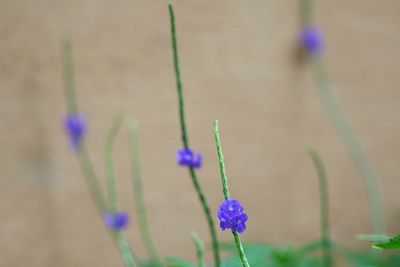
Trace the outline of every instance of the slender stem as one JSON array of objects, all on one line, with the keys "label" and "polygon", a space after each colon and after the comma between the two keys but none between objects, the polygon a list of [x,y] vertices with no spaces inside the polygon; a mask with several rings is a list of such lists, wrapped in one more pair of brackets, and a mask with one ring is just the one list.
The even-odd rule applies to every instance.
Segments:
[{"label": "slender stem", "polygon": [[[230,199],[230,193],[228,185],[228,181],[225,169],[224,157],[223,155],[219,132],[218,120],[216,119],[214,122],[214,131],[215,141],[217,149],[221,177],[224,197],[225,197],[225,201]],[[232,232],[243,266],[245,267],[249,267],[250,266],[246,257],[243,246],[241,241],[240,236],[237,232],[233,231]]]},{"label": "slender stem", "polygon": [[[72,45],[69,39],[63,41],[62,46],[62,57],[63,69],[64,87],[67,110],[69,114],[74,114],[78,113],[78,106],[76,98],[75,89],[74,67]],[[78,156],[81,168],[84,174],[85,179],[90,191],[92,197],[101,216],[106,209],[107,208],[105,198],[102,191],[92,164],[88,154],[85,148],[84,140],[82,140],[81,146],[77,154]]]},{"label": "slender stem", "polygon": [[234,238],[242,263],[244,267],[250,267],[249,263],[245,254],[243,246],[241,241],[240,236],[237,232],[232,231]]},{"label": "slender stem", "polygon": [[74,73],[73,54],[71,42],[68,39],[63,41],[62,48],[62,57],[63,69],[63,73],[65,92],[65,98],[69,114],[74,114],[78,112],[78,107],[75,94],[75,80]]},{"label": "slender stem", "polygon": [[[184,106],[184,102],[182,88],[182,81],[180,72],[177,42],[174,13],[172,4],[168,2],[168,7],[169,11],[171,28],[171,39],[172,43],[174,64],[179,103],[179,110],[182,142],[185,149],[189,149],[189,144],[187,134],[185,114]],[[195,170],[191,166],[189,169],[190,176],[204,211],[207,221],[211,237],[212,245],[213,249],[215,266],[220,267],[221,263],[219,245],[217,237],[217,233],[215,229],[215,225],[211,213],[211,211],[203,190],[197,178]]]},{"label": "slender stem", "polygon": [[139,266],[137,265],[131,248],[126,238],[122,232],[120,231],[115,231],[112,233],[115,241],[120,251],[123,258],[124,262],[127,267],[135,267]]},{"label": "slender stem", "polygon": [[102,218],[103,214],[107,209],[107,203],[99,183],[94,169],[91,161],[84,145],[82,144],[81,148],[78,153],[79,162],[87,184],[90,191],[92,197]]},{"label": "slender stem", "polygon": [[[348,152],[362,177],[367,190],[372,217],[374,234],[381,234],[385,233],[384,205],[379,182],[379,179],[364,150],[347,119],[346,115],[342,109],[329,80],[328,75],[323,64],[322,59],[318,56],[311,56],[311,62],[314,78],[319,90],[318,89],[321,101],[328,115],[338,131],[347,148]],[[309,10],[302,12],[302,18],[303,27],[307,26],[312,23],[312,13],[311,0],[302,0],[302,10]],[[310,6],[308,8],[304,7],[308,5]]]},{"label": "slender stem", "polygon": [[206,267],[204,259],[204,248],[202,243],[199,237],[196,232],[192,232],[191,235],[192,239],[194,242],[196,246],[197,255],[198,259],[198,267]]},{"label": "slender stem", "polygon": [[320,98],[325,109],[334,124],[347,148],[348,152],[361,175],[367,188],[368,196],[371,208],[371,212],[373,221],[374,234],[382,234],[385,232],[384,211],[384,207],[380,189],[379,180],[363,149],[345,115],[330,84],[326,71],[322,62],[319,58],[312,58],[312,66],[315,79],[318,86]]},{"label": "slender stem", "polygon": [[151,261],[160,266],[162,265],[162,261],[160,257],[154,241],[151,234],[149,227],[148,217],[144,200],[144,193],[141,175],[140,158],[138,137],[137,128],[137,124],[135,123],[130,126],[131,154],[131,159],[132,177],[134,188],[134,192],[138,223],[142,240],[143,240],[144,244]]},{"label": "slender stem", "polygon": [[217,148],[217,152],[219,161],[220,175],[221,175],[223,192],[226,201],[230,199],[230,193],[228,185],[228,181],[225,169],[224,157],[223,154],[222,149],[219,132],[218,121],[219,120],[215,120],[214,123],[214,135]]},{"label": "slender stem", "polygon": [[179,107],[179,111],[181,126],[181,136],[183,144],[185,149],[188,149],[189,147],[187,132],[185,113],[183,93],[181,73],[180,72],[180,66],[178,52],[177,39],[175,23],[175,18],[172,4],[168,2],[168,7],[169,11],[171,28],[172,44],[173,52],[174,66],[176,77],[176,84],[178,93]]},{"label": "slender stem", "polygon": [[303,27],[312,25],[311,24],[311,17],[313,5],[312,0],[301,0],[301,4],[300,13],[301,24]]},{"label": "slender stem", "polygon": [[[122,124],[122,115],[117,115],[114,119],[112,126],[107,137],[105,146],[106,162],[107,183],[108,199],[108,207],[112,214],[114,214],[118,211],[117,196],[117,191],[116,187],[117,179],[115,174],[115,170],[113,156],[113,151],[115,140],[120,129]],[[112,234],[117,245],[120,250],[122,256],[126,266],[129,267],[136,267],[137,265],[135,262],[133,254],[128,242],[122,231],[118,230],[114,230]]]},{"label": "slender stem", "polygon": [[217,238],[217,232],[216,234],[215,224],[211,214],[211,210],[207,200],[205,196],[205,194],[197,178],[197,176],[195,170],[191,167],[190,166],[189,170],[192,181],[196,191],[198,194],[199,199],[203,208],[204,213],[205,213],[211,237],[212,244],[214,255],[215,266],[217,267],[221,266],[221,261],[220,257],[219,244]]},{"label": "slender stem", "polygon": [[113,149],[116,137],[121,127],[122,121],[122,116],[118,114],[114,119],[112,126],[109,132],[106,140],[105,149],[105,160],[106,166],[107,182],[108,202],[110,211],[113,213],[117,212],[117,198],[116,179],[114,163],[113,156]]},{"label": "slender stem", "polygon": [[[83,141],[77,154],[81,168],[91,195],[99,213],[102,219],[104,212],[108,210],[106,199],[104,195],[92,163]],[[76,98],[74,77],[73,62],[72,46],[69,40],[68,40],[63,43],[62,55],[64,71],[65,95],[66,103],[69,114],[74,114],[79,112]],[[132,251],[127,240],[121,232],[116,231],[111,233],[115,242],[121,252],[125,263],[127,267],[136,267]]]},{"label": "slender stem", "polygon": [[329,212],[329,202],[328,183],[326,171],[320,155],[314,150],[310,148],[307,152],[314,164],[318,174],[320,189],[320,204],[321,202],[320,210],[321,220],[320,218],[321,226],[321,237],[323,244],[323,248],[324,266],[328,267],[332,266],[332,255],[330,247],[331,241],[330,235]]}]

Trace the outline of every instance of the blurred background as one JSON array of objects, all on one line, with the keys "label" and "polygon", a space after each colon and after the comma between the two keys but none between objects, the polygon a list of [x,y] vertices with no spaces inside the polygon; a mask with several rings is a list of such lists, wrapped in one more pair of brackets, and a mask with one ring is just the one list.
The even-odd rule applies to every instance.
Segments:
[{"label": "blurred background", "polygon": [[[0,266],[124,266],[120,256],[97,214],[74,155],[70,150],[61,124],[66,111],[64,99],[60,45],[65,37],[73,41],[78,101],[90,122],[87,144],[99,176],[104,179],[104,141],[116,113],[123,113],[126,124],[133,117],[140,123],[140,145],[145,194],[152,230],[162,256],[173,255],[195,260],[195,250],[189,235],[191,230],[197,231],[204,242],[210,242],[206,222],[186,169],[177,167],[175,153],[181,146],[167,7],[166,1],[106,1],[102,0],[46,1],[0,0],[0,241]],[[319,238],[319,203],[318,180],[312,162],[304,152],[311,145],[320,152],[328,170],[331,201],[332,238],[337,242],[355,248],[368,248],[369,244],[356,241],[355,234],[372,232],[370,215],[365,187],[336,131],[322,107],[308,67],[296,59],[296,45],[299,26],[299,1],[288,0],[270,1],[177,1],[173,2],[175,8],[190,141],[193,149],[204,153],[205,165],[198,173],[214,213],[223,199],[212,129],[214,117],[219,120],[232,196],[244,204],[249,215],[248,230],[242,237],[246,242],[265,242],[279,245],[302,244]],[[380,178],[384,197],[388,234],[399,233],[399,211],[400,99],[399,81],[400,71],[400,2],[395,0],[315,1],[315,22],[325,31],[327,46],[325,60],[340,101]],[[145,256],[135,220],[129,161],[128,133],[125,126],[117,141],[115,151],[119,181],[120,208],[131,213],[133,220],[127,233],[138,255]],[[230,232],[219,232],[220,240],[231,240]]]}]

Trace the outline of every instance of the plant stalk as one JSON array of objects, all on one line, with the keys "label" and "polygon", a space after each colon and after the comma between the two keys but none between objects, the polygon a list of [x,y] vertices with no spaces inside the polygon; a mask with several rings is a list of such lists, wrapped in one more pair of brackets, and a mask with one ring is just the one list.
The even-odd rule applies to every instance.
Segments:
[{"label": "plant stalk", "polygon": [[[175,24],[175,18],[172,4],[168,2],[168,7],[170,19],[171,33],[171,39],[173,51],[174,66],[176,79],[176,83],[178,95],[179,105],[179,112],[181,131],[181,136],[183,145],[185,149],[189,149],[189,144],[188,140],[186,122],[183,96],[182,81],[180,72],[178,52],[176,31]],[[212,217],[210,208],[204,192],[197,178],[196,172],[193,167],[189,167],[189,171],[191,179],[197,193],[207,220],[208,225],[210,233],[214,256],[214,262],[216,267],[220,267],[221,265],[220,253],[217,235],[213,218]]]},{"label": "plant stalk", "polygon": [[[218,121],[217,118],[214,122],[214,131],[215,141],[217,149],[221,178],[222,182],[223,192],[225,200],[230,200],[230,193],[228,185],[228,179],[226,174],[225,167],[224,159],[220,137],[219,132]],[[243,246],[241,241],[240,236],[237,232],[233,231],[232,232],[233,236],[237,247],[240,258],[244,267],[248,267],[250,266],[246,257]]]}]

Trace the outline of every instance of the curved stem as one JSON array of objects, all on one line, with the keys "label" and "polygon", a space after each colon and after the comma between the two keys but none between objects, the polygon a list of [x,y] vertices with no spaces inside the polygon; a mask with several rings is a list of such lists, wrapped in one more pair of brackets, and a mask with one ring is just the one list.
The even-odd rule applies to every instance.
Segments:
[{"label": "curved stem", "polygon": [[329,202],[328,183],[326,171],[324,166],[322,160],[319,155],[316,151],[312,149],[308,149],[307,153],[309,155],[313,162],[318,174],[320,189],[320,213],[321,217],[320,221],[321,225],[321,237],[323,244],[323,251],[324,263],[326,267],[332,266],[332,255],[330,247],[331,242],[330,235],[329,212]]},{"label": "curved stem", "polygon": [[[367,190],[372,217],[374,234],[381,234],[385,233],[384,205],[379,182],[379,179],[364,150],[347,119],[345,112],[342,109],[329,80],[328,75],[323,64],[322,59],[318,56],[310,56],[314,79],[318,87],[318,90],[322,104],[331,120],[335,126],[351,157],[362,177]],[[308,26],[312,23],[312,0],[302,0],[301,5],[302,28]]]},{"label": "curved stem", "polygon": [[380,189],[379,180],[375,172],[366,155],[362,146],[358,140],[342,109],[332,88],[321,60],[318,58],[312,58],[312,66],[315,79],[318,86],[318,91],[323,105],[330,118],[334,124],[347,148],[348,152],[361,175],[366,186],[369,200],[373,222],[374,234],[382,234],[385,232],[384,213],[384,207]]},{"label": "curved stem", "polygon": [[132,177],[134,188],[134,192],[138,223],[142,240],[144,244],[148,254],[152,262],[159,266],[162,266],[162,261],[160,257],[156,246],[151,234],[149,227],[148,217],[144,200],[144,193],[142,181],[141,176],[141,172],[139,152],[139,146],[137,128],[136,124],[132,124],[129,129],[130,130],[131,150],[131,161]]},{"label": "curved stem", "polygon": [[[181,136],[183,145],[185,149],[189,149],[189,144],[187,134],[185,113],[184,106],[184,102],[182,88],[182,81],[180,72],[177,42],[175,23],[175,18],[173,8],[171,3],[168,3],[168,7],[169,11],[171,28],[171,39],[173,51],[174,64],[177,87],[179,103],[179,111],[181,131]],[[191,179],[197,193],[205,214],[210,232],[212,245],[213,249],[215,266],[220,267],[221,263],[219,247],[215,225],[211,213],[211,211],[203,190],[197,178],[195,170],[190,166],[189,171]]]},{"label": "curved stem", "polygon": [[198,267],[206,267],[204,259],[203,251],[204,251],[203,245],[201,241],[196,232],[192,232],[191,235],[192,239],[194,242],[196,246],[197,255],[198,259]]}]

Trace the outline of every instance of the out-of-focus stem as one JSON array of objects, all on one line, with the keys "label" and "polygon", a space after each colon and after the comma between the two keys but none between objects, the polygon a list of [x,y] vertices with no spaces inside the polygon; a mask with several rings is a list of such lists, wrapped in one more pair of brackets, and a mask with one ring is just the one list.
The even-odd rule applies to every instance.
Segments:
[{"label": "out-of-focus stem", "polygon": [[78,107],[75,94],[75,82],[74,71],[73,54],[71,42],[68,39],[63,41],[62,46],[62,57],[63,69],[63,73],[65,92],[65,97],[67,109],[69,114],[74,114],[78,112]]},{"label": "out-of-focus stem", "polygon": [[[342,109],[331,85],[320,54],[315,56],[310,55],[310,59],[314,78],[317,85],[321,101],[325,109],[347,148],[348,152],[362,177],[366,186],[371,210],[373,225],[373,230],[374,234],[381,234],[385,233],[384,205],[380,187],[379,180],[372,165],[371,165],[363,148],[352,129],[343,110]],[[301,8],[302,28],[312,24],[312,4],[311,0],[301,0]]]},{"label": "out-of-focus stem", "polygon": [[109,209],[113,213],[117,212],[117,199],[116,180],[114,164],[113,155],[113,149],[116,137],[120,129],[122,122],[122,116],[118,114],[115,118],[112,125],[107,137],[105,147],[105,159],[107,179],[108,205]]},{"label": "out-of-focus stem", "polygon": [[[78,113],[78,106],[75,93],[75,88],[74,67],[72,45],[69,39],[63,41],[61,50],[63,70],[64,85],[65,97],[68,114],[74,114]],[[77,154],[85,179],[90,191],[92,197],[101,216],[107,207],[105,198],[102,191],[92,164],[84,144],[84,140],[83,139],[81,145],[77,153]]]},{"label": "out-of-focus stem", "polygon": [[138,266],[134,258],[134,256],[131,248],[126,238],[123,233],[124,232],[119,231],[115,231],[112,233],[115,241],[120,251],[123,258],[124,262],[127,267],[136,267]]},{"label": "out-of-focus stem", "polygon": [[301,0],[300,7],[300,13],[301,25],[305,27],[311,25],[311,17],[313,5],[312,0]]},{"label": "out-of-focus stem", "polygon": [[[179,103],[179,115],[180,119],[181,131],[182,142],[185,149],[189,149],[189,144],[187,134],[183,95],[182,82],[179,65],[179,61],[178,52],[176,32],[175,23],[175,18],[173,8],[171,3],[168,3],[168,7],[169,11],[171,28],[171,39],[173,51],[174,66],[175,70],[177,87]],[[210,208],[207,200],[203,190],[199,182],[195,171],[193,167],[189,167],[189,172],[194,186],[197,193],[207,220],[211,237],[212,244],[214,256],[214,262],[216,267],[220,267],[221,263],[219,247],[215,225],[212,217]]]},{"label": "out-of-focus stem", "polygon": [[342,109],[332,88],[323,64],[320,58],[314,56],[311,61],[314,76],[319,90],[318,90],[322,103],[330,118],[334,124],[347,148],[350,155],[353,161],[364,180],[367,190],[373,222],[374,234],[382,234],[385,232],[384,213],[384,207],[380,189],[379,180],[362,147],[348,122],[345,114]]},{"label": "out-of-focus stem", "polygon": [[204,256],[203,251],[204,253],[204,248],[202,243],[196,232],[192,232],[191,235],[192,239],[194,242],[196,246],[197,255],[198,259],[198,267],[205,267],[206,265],[205,266]]},{"label": "out-of-focus stem", "polygon": [[[108,210],[106,199],[100,185],[94,168],[84,144],[84,140],[82,140],[81,147],[77,152],[77,156],[92,198],[96,206],[101,218],[103,218],[103,214]],[[67,108],[69,114],[77,114],[79,111],[75,93],[75,86],[73,64],[73,57],[71,41],[67,40],[63,42],[62,51],[62,56],[64,75],[65,96]],[[120,250],[126,266],[129,267],[136,267],[132,250],[131,249],[125,236],[120,231],[112,232],[113,239]]]},{"label": "out-of-focus stem", "polygon": [[332,266],[332,255],[330,246],[331,242],[330,235],[329,212],[329,200],[328,183],[326,171],[322,161],[319,155],[316,151],[312,149],[308,149],[307,153],[312,160],[316,169],[318,175],[320,188],[320,213],[321,217],[320,221],[321,225],[321,239],[323,243],[323,251],[324,263],[325,267],[329,267]]},{"label": "out-of-focus stem", "polygon": [[91,161],[83,143],[78,153],[79,162],[85,178],[87,184],[92,197],[95,203],[101,217],[103,216],[103,214],[107,209],[107,203],[99,183],[94,169]]},{"label": "out-of-focus stem", "polygon": [[134,192],[135,202],[137,214],[138,223],[142,240],[144,244],[148,254],[152,262],[162,267],[162,262],[158,252],[157,248],[153,239],[149,228],[148,217],[145,204],[144,197],[144,193],[141,175],[140,158],[138,136],[136,123],[132,123],[129,128],[130,132],[131,148],[131,159],[132,177],[134,188]]}]

